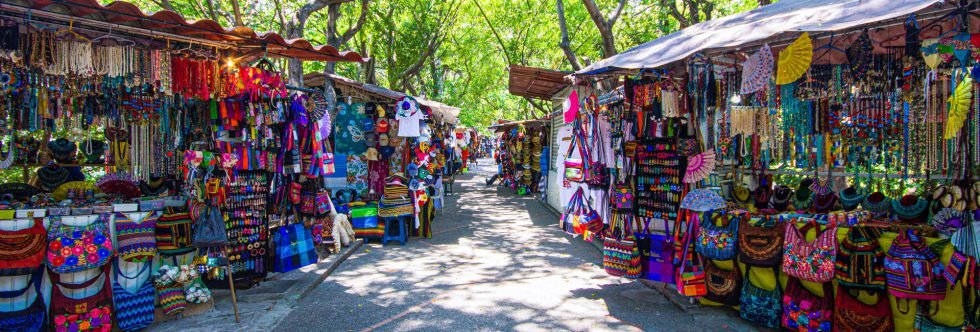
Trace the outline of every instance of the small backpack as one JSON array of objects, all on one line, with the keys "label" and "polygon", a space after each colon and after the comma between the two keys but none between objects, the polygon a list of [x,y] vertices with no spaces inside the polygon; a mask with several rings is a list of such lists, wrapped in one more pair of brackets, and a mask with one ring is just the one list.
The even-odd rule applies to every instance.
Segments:
[{"label": "small backpack", "polygon": [[884,253],[880,249],[878,239],[880,235],[879,229],[871,227],[856,226],[849,229],[847,234],[840,243],[835,264],[835,273],[839,284],[849,286],[857,286],[881,288],[885,288],[885,274],[883,265]]},{"label": "small backpack", "polygon": [[943,276],[943,265],[935,253],[929,249],[919,231],[911,228],[899,233],[886,254],[884,266],[887,278],[887,286],[890,293],[899,299],[938,300],[944,299],[947,286],[946,280]]}]

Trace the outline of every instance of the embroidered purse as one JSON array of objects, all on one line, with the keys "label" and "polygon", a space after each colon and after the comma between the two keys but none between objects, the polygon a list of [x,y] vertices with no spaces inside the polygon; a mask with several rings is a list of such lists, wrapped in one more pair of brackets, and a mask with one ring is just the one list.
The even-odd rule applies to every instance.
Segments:
[{"label": "embroidered purse", "polygon": [[604,270],[610,275],[619,277],[638,278],[640,275],[640,255],[635,238],[632,231],[621,221],[614,221],[611,234],[603,239],[603,262]]},{"label": "embroidered purse", "polygon": [[[126,275],[119,270],[119,262],[117,261],[114,265],[115,280],[112,284],[113,296],[113,301],[115,305],[116,313],[115,313],[117,324],[120,330],[125,332],[138,331],[148,328],[154,322],[154,289],[152,280],[152,274],[149,273],[152,262],[139,263],[143,265],[135,275],[131,276]],[[131,292],[125,288],[120,284],[119,280],[123,279],[132,280],[137,280],[141,275],[145,275],[146,277],[141,285],[137,288],[135,292]]]},{"label": "embroidered purse", "polygon": [[859,226],[854,226],[848,230],[847,236],[840,242],[836,259],[835,268],[836,279],[840,285],[885,288],[885,276],[883,264],[884,252],[880,250],[878,240],[880,233],[878,228]]},{"label": "embroidered purse", "polygon": [[0,331],[37,332],[45,331],[47,310],[42,295],[41,288],[43,272],[42,268],[36,267],[34,272],[32,272],[27,284],[22,290],[0,291],[0,298],[7,302],[12,302],[21,297],[26,295],[29,289],[34,289],[34,298],[32,302],[23,309],[3,312],[0,312]]},{"label": "embroidered purse", "polygon": [[[839,285],[836,295],[833,318],[833,330],[840,332],[888,332],[894,330],[894,323],[887,293],[883,289],[867,288],[858,288]],[[859,293],[863,291],[875,295],[877,300],[874,304],[866,304],[858,300],[854,292]]]},{"label": "embroidered purse", "polygon": [[[588,152],[584,147],[584,135],[580,132],[572,135],[572,140],[567,151],[564,163],[565,168],[564,177],[565,175],[565,180],[573,182],[583,182],[586,180],[587,170],[585,166],[588,161]],[[580,153],[580,158],[572,158],[572,154],[577,146]],[[577,120],[574,124],[576,129],[573,131],[580,131],[580,121]]]},{"label": "embroidered purse", "polygon": [[606,146],[603,141],[599,128],[599,119],[597,114],[593,114],[592,119],[592,133],[593,141],[591,145],[597,152],[596,158],[590,158],[587,170],[587,175],[586,182],[590,187],[605,188],[609,186],[609,170],[606,166],[605,149]]},{"label": "embroidered purse", "polygon": [[771,329],[777,329],[780,325],[780,319],[782,312],[782,292],[779,284],[778,271],[773,267],[773,273],[776,284],[773,290],[766,290],[753,285],[750,277],[752,265],[746,266],[746,279],[743,283],[743,286],[740,298],[739,313],[741,318]]},{"label": "embroidered purse", "polygon": [[733,270],[724,270],[715,265],[710,259],[703,259],[702,262],[706,276],[707,293],[704,297],[708,300],[729,306],[735,306],[739,305],[743,281],[741,273],[736,262],[733,260]]},{"label": "embroidered purse", "polygon": [[777,222],[777,218],[772,216],[763,216],[757,221],[752,221],[747,217],[739,218],[738,245],[738,255],[739,261],[749,265],[764,267],[769,267],[781,265],[784,243],[784,238],[786,222]]},{"label": "embroidered purse", "polygon": [[289,186],[289,198],[291,203],[298,206],[301,202],[302,185],[297,182],[291,182]]},{"label": "embroidered purse", "polygon": [[798,279],[790,277],[788,281],[783,301],[782,327],[790,331],[809,332],[832,332],[833,287],[831,282],[822,282],[823,296],[818,296],[804,288]]},{"label": "embroidered purse", "polygon": [[917,230],[908,229],[898,234],[885,256],[884,266],[889,293],[900,299],[937,300],[942,300],[945,296],[947,286],[946,280],[943,276],[943,265],[937,256],[926,245],[925,241]]},{"label": "embroidered purse", "polygon": [[29,274],[38,269],[44,262],[47,243],[47,233],[43,226],[43,218],[35,218],[31,220],[33,226],[24,229],[13,231],[0,230],[0,275],[22,275]]},{"label": "embroidered purse", "polygon": [[[711,220],[701,223],[696,242],[695,247],[698,253],[707,259],[716,260],[733,260],[736,256],[736,246],[738,218],[733,218],[728,214],[723,212],[719,213],[715,213],[707,212],[706,215],[712,215]],[[721,221],[721,226],[716,225],[718,221]]]},{"label": "embroidered purse", "polygon": [[192,222],[189,213],[177,213],[175,214],[163,214],[157,221],[155,228],[155,234],[157,251],[162,255],[180,255],[188,253],[194,250],[192,243]]},{"label": "embroidered purse", "polygon": [[[810,221],[801,230],[791,223],[786,228],[782,271],[790,276],[813,282],[827,282],[833,280],[835,273],[834,265],[837,249],[836,242],[836,226],[829,226],[821,232],[816,222]],[[805,234],[811,228],[818,228],[817,238],[812,242],[807,242]]]},{"label": "embroidered purse", "polygon": [[[677,290],[682,295],[690,297],[699,297],[707,294],[707,288],[705,282],[705,275],[704,271],[700,265],[696,252],[693,248],[694,244],[692,242],[694,232],[698,227],[698,214],[692,214],[691,220],[687,221],[687,230],[682,240],[678,241],[675,235],[675,241],[682,244],[683,247],[681,256],[675,256],[675,264],[679,264],[675,270],[675,279],[677,283]],[[678,225],[683,224],[678,221]]]},{"label": "embroidered purse", "polygon": [[630,210],[633,208],[634,198],[631,187],[627,185],[617,185],[614,194],[614,207],[619,210]]},{"label": "embroidered purse", "polygon": [[[109,276],[107,272],[109,265],[104,265],[98,275],[85,282],[75,284],[61,283],[60,273],[48,273],[52,283],[50,313],[50,329],[59,332],[64,332],[76,330],[82,330],[82,327],[87,327],[86,331],[95,331],[108,332],[112,331],[114,311],[112,307],[112,300]],[[62,289],[77,290],[86,289],[96,284],[101,278],[102,284],[97,292],[90,297],[78,299],[64,295]]]},{"label": "embroidered purse", "polygon": [[174,282],[168,285],[155,285],[155,291],[159,306],[165,315],[174,315],[182,312],[188,307],[182,283]]},{"label": "embroidered purse", "polygon": [[108,230],[108,214],[102,214],[99,219],[87,226],[78,227],[63,225],[60,217],[51,217],[51,223],[48,233],[47,265],[55,273],[71,273],[99,267],[107,264],[113,253],[113,249]]}]

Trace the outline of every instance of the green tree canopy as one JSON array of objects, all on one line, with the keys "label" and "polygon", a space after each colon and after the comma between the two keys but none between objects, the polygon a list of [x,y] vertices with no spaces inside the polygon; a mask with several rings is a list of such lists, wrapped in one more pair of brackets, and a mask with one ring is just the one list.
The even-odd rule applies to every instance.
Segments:
[{"label": "green tree canopy", "polygon": [[[562,70],[574,70],[573,66],[561,45],[562,38],[557,3],[562,1],[568,36],[568,50],[583,65],[602,58],[609,51],[599,24],[608,24],[616,51],[621,51],[698,22],[754,8],[765,0],[419,0],[135,0],[144,11],[174,10],[190,18],[211,18],[225,25],[245,25],[259,31],[274,31],[294,38],[299,34],[317,44],[332,44],[343,50],[352,50],[371,57],[372,62],[364,64],[339,63],[332,70],[341,75],[440,101],[463,109],[459,119],[464,126],[485,127],[497,119],[522,119],[543,116],[547,107],[540,101],[532,101],[508,94],[508,63]],[[306,62],[302,66],[305,72],[323,71],[325,63]]]}]

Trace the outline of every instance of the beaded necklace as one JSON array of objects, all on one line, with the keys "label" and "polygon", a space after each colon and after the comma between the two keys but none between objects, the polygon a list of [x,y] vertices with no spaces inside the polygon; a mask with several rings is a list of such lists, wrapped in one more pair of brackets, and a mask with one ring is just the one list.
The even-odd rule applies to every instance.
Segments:
[{"label": "beaded necklace", "polygon": [[37,170],[37,176],[42,188],[42,189],[50,191],[65,183],[69,175],[68,169],[53,164],[48,166],[42,167]]}]

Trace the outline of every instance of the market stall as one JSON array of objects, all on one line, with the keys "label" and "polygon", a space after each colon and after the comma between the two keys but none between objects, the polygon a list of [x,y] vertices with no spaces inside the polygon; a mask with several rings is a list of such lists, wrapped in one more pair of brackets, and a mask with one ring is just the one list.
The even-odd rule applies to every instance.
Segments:
[{"label": "market stall", "polygon": [[[971,330],[980,326],[978,311],[976,215],[980,192],[976,177],[980,131],[978,107],[977,10],[971,2],[905,1],[786,0],[751,11],[698,24],[593,64],[574,75],[580,84],[622,76],[622,87],[586,94],[573,101],[584,106],[566,117],[573,127],[573,142],[562,159],[565,180],[584,186],[570,197],[560,226],[571,234],[603,238],[605,271],[613,275],[663,282],[704,304],[737,307],[742,318],[765,327],[801,331]],[[612,152],[607,160],[577,142]],[[588,199],[595,189],[608,193],[607,200]]]},{"label": "market stall", "polygon": [[520,195],[529,195],[546,190],[547,180],[547,157],[543,152],[549,144],[550,132],[550,120],[543,119],[539,120],[507,121],[502,120],[497,124],[489,127],[497,137],[498,181],[504,186],[512,189]]},{"label": "market stall", "polygon": [[365,61],[358,54],[314,45],[303,39],[287,40],[274,33],[259,34],[246,27],[225,28],[210,19],[189,22],[175,12],[144,13],[131,3],[115,2],[107,6],[88,0],[0,2],[0,103],[6,106],[0,112],[0,173],[4,174],[0,189],[0,313],[0,330],[23,331],[138,330],[212,303],[210,288],[237,288],[250,288],[272,273],[285,272],[318,262],[317,246],[337,248],[351,241],[335,223],[323,177],[334,172],[333,151],[328,139],[332,127],[325,97],[318,91],[288,87],[275,59],[285,57],[311,61]]},{"label": "market stall", "polygon": [[[444,179],[453,175],[454,163],[457,159],[452,151],[458,144],[454,130],[459,109],[435,102],[416,98],[394,91],[331,74],[329,78],[333,81],[339,100],[333,136],[335,147],[335,158],[343,171],[328,177],[328,183],[335,193],[334,201],[343,206],[350,206],[355,234],[359,237],[370,239],[376,238],[386,242],[386,226],[391,233],[403,234],[388,224],[388,220],[399,220],[411,225],[405,229],[413,236],[431,237],[431,223],[436,209],[441,209],[444,201]],[[309,87],[322,87],[324,76],[320,74],[307,74],[304,80]],[[396,181],[398,188],[405,186],[409,191],[394,197],[403,190],[390,190],[391,181]],[[407,204],[412,208],[405,209],[400,207]]]},{"label": "market stall", "polygon": [[[588,87],[580,86],[571,86],[564,77],[572,72],[567,72],[515,65],[509,65],[509,90],[512,95],[544,101],[549,107],[553,114],[561,114],[564,109],[573,106],[569,104],[565,106],[565,100],[574,100],[578,102],[577,98],[568,99],[573,92],[577,95],[585,92]],[[571,126],[566,123],[563,116],[550,116],[550,134],[547,145],[542,148],[542,174],[545,181],[540,190],[544,192],[544,199],[550,207],[558,211],[563,211],[568,200],[571,184],[566,185],[563,174],[563,165],[555,161],[564,161],[564,155],[560,159],[558,154],[566,151],[571,141]]]}]

